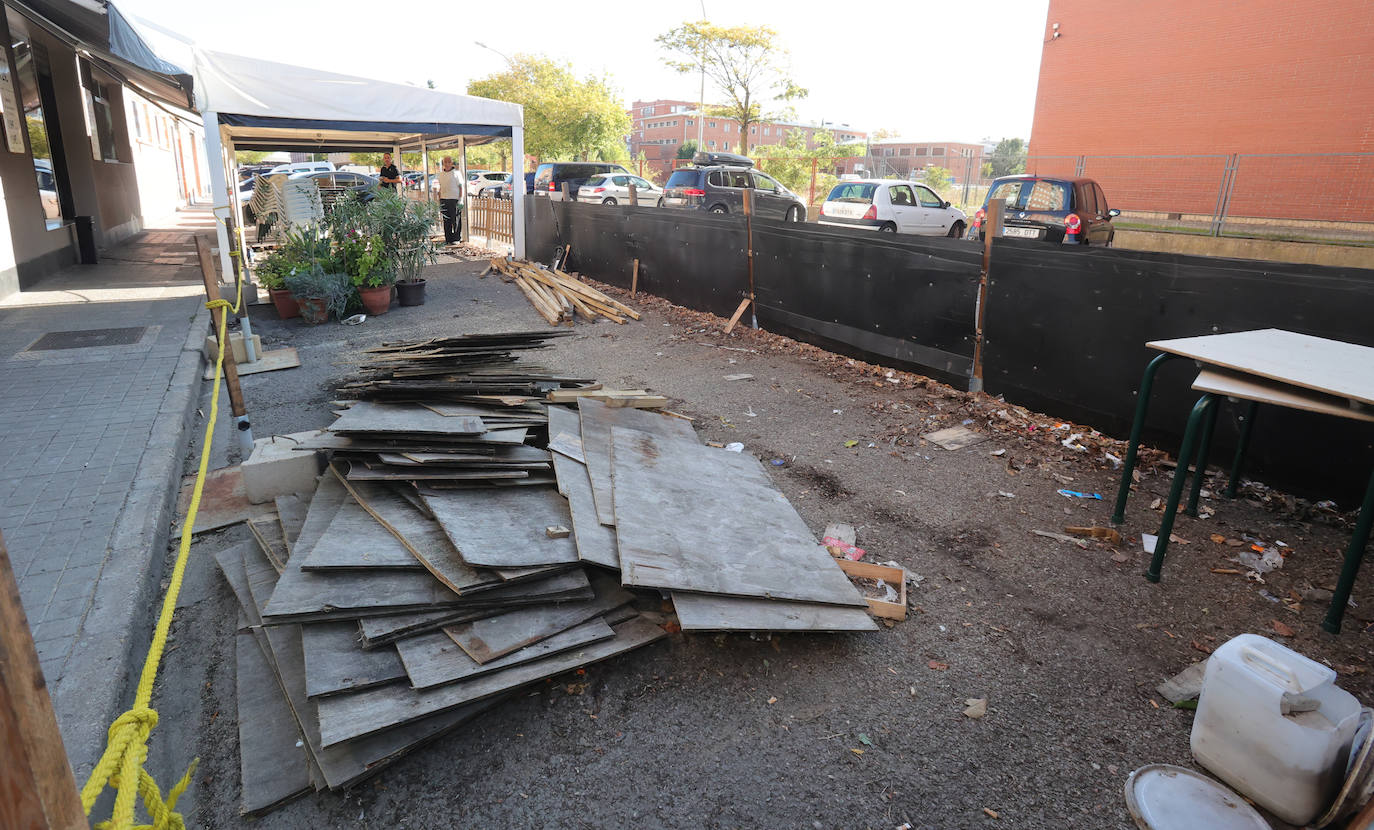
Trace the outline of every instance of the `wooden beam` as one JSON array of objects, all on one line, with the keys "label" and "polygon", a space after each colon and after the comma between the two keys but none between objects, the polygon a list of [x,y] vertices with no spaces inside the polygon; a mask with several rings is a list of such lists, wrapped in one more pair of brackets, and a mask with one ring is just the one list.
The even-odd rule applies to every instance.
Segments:
[{"label": "wooden beam", "polygon": [[0,535],[0,826],[8,828],[84,828],[88,826],[64,747],[4,542]]},{"label": "wooden beam", "polygon": [[[223,375],[230,398],[231,412],[235,417],[247,415],[241,389],[235,360],[231,349],[226,348],[225,358],[223,362]],[[218,284],[218,278],[209,246],[203,236],[196,234],[195,240],[207,298],[211,301],[221,299]],[[225,314],[223,308],[217,307],[211,310],[217,337]],[[227,340],[228,331],[225,325],[224,329]]]},{"label": "wooden beam", "polygon": [[631,295],[633,299],[637,294],[637,286],[639,270],[639,261],[636,257],[633,262],[632,280],[631,287]]},{"label": "wooden beam", "polygon": [[727,325],[723,331],[727,334],[731,332],[753,299],[746,297],[741,302],[729,320]]}]

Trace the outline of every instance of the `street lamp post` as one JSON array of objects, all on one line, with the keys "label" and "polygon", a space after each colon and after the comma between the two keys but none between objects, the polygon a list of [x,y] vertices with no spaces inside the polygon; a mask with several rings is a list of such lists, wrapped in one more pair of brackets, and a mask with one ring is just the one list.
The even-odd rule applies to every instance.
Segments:
[{"label": "street lamp post", "polygon": [[515,65],[512,59],[504,53],[489,46],[481,42],[474,41],[474,44],[480,47],[491,51],[505,59],[509,65]]},{"label": "street lamp post", "polygon": [[[705,68],[705,52],[704,47],[700,56],[701,71],[698,114],[698,131],[696,152],[704,152],[704,108]],[[700,0],[703,24],[707,22],[704,0]]]}]

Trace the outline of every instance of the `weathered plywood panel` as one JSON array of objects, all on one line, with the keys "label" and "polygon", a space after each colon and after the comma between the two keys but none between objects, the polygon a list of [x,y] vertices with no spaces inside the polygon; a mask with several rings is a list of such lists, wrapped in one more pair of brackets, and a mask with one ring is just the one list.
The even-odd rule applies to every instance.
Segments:
[{"label": "weathered plywood panel", "polygon": [[617,538],[624,584],[673,590],[863,607],[867,604],[825,549],[816,543],[808,527],[752,456],[618,428],[612,430],[612,455],[616,493]]},{"label": "weathered plywood panel", "polygon": [[308,697],[315,697],[374,686],[400,679],[405,676],[405,670],[394,648],[363,649],[356,621],[302,624],[302,639],[305,663],[306,689]]},{"label": "weathered plywood panel", "polygon": [[602,617],[596,617],[515,652],[483,664],[472,659],[447,634],[440,632],[417,636],[399,641],[396,646],[412,686],[417,689],[433,687],[496,671],[613,637],[615,633]]},{"label": "weathered plywood panel", "polygon": [[310,767],[303,734],[275,678],[271,667],[252,633],[244,631],[236,634],[236,701],[238,716],[241,781],[241,812],[247,815],[259,815],[305,793],[314,791],[310,776]]},{"label": "weathered plywood panel", "polygon": [[[308,571],[328,571],[356,569],[424,570],[423,564],[404,544],[383,526],[353,497],[347,496],[328,525],[305,557],[300,567]],[[332,472],[325,475],[332,478]]]},{"label": "weathered plywood panel", "polygon": [[620,563],[614,529],[600,523],[597,517],[591,484],[586,467],[571,458],[555,452],[554,465],[560,488],[567,499],[572,521],[572,527],[579,557],[582,561],[613,569],[619,569]]},{"label": "weathered plywood panel", "polygon": [[633,595],[622,588],[617,580],[608,575],[599,575],[591,580],[596,596],[590,601],[531,606],[468,623],[446,626],[444,630],[470,657],[480,663],[487,663],[633,601]]},{"label": "weathered plywood panel", "polygon": [[558,539],[549,538],[545,533],[547,526],[570,525],[571,519],[567,504],[554,487],[531,487],[527,488],[426,491],[422,496],[465,562],[470,566],[503,568],[574,563],[579,561],[575,542],[569,537]]},{"label": "weathered plywood panel", "polygon": [[486,428],[480,417],[471,415],[447,417],[418,404],[390,404],[367,401],[358,401],[341,415],[330,427],[331,432],[353,436],[378,433],[399,433],[448,436],[458,435],[471,436],[485,432]]},{"label": "weathered plywood panel", "polygon": [[681,419],[639,409],[609,407],[604,403],[583,398],[578,400],[578,409],[581,419],[582,448],[591,482],[598,519],[603,525],[615,525],[610,450],[610,431],[612,427],[634,429],[667,438],[673,438],[699,445],[699,439],[689,423]]},{"label": "weathered plywood panel", "polygon": [[874,631],[878,626],[866,611],[856,608],[776,600],[696,594],[674,591],[671,597],[683,631],[725,631],[818,632]]}]

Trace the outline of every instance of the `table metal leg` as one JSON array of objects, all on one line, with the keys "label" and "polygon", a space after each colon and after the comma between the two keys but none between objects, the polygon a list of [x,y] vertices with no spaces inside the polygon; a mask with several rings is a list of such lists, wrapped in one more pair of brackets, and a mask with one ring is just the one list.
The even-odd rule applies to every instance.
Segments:
[{"label": "table metal leg", "polygon": [[1333,634],[1340,633],[1342,619],[1363,557],[1371,535],[1371,529],[1374,525],[1374,472],[1372,472],[1354,530],[1347,549],[1342,570],[1326,616],[1322,623],[1322,628]]},{"label": "table metal leg", "polygon": [[1144,371],[1138,395],[1137,405],[1123,465],[1121,481],[1111,522],[1115,524],[1122,524],[1124,520],[1124,512],[1129,495],[1137,460],[1138,449],[1148,408],[1154,377],[1161,365],[1178,355],[1165,353],[1158,355],[1150,361]]},{"label": "table metal leg", "polygon": [[1189,415],[1180,450],[1168,501],[1165,507],[1152,560],[1145,577],[1152,582],[1159,582],[1163,561],[1187,476],[1188,468],[1187,460],[1192,454],[1200,422],[1209,414],[1215,403],[1215,396],[1208,392],[1198,400]]},{"label": "table metal leg", "polygon": [[1242,428],[1232,467],[1230,478],[1225,495],[1228,499],[1234,498],[1240,481],[1244,456],[1247,451],[1253,425],[1257,414],[1258,402],[1250,401],[1243,417]]},{"label": "table metal leg", "polygon": [[1193,480],[1186,511],[1187,515],[1198,517],[1198,505],[1202,486],[1205,480],[1205,472],[1216,422],[1221,405],[1219,401],[1212,405],[1204,425],[1202,436],[1195,459]]}]

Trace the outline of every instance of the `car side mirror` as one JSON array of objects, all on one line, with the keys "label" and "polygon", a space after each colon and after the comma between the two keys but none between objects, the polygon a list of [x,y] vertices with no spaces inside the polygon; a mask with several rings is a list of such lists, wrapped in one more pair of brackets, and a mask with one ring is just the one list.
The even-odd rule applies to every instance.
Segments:
[{"label": "car side mirror", "polygon": [[947,201],[944,201],[942,205],[942,209],[947,209],[951,206],[951,202]]},{"label": "car side mirror", "polygon": [[1121,211],[1118,209],[1113,208],[1108,210],[1107,214],[1108,218],[1114,218],[1120,215]]}]

